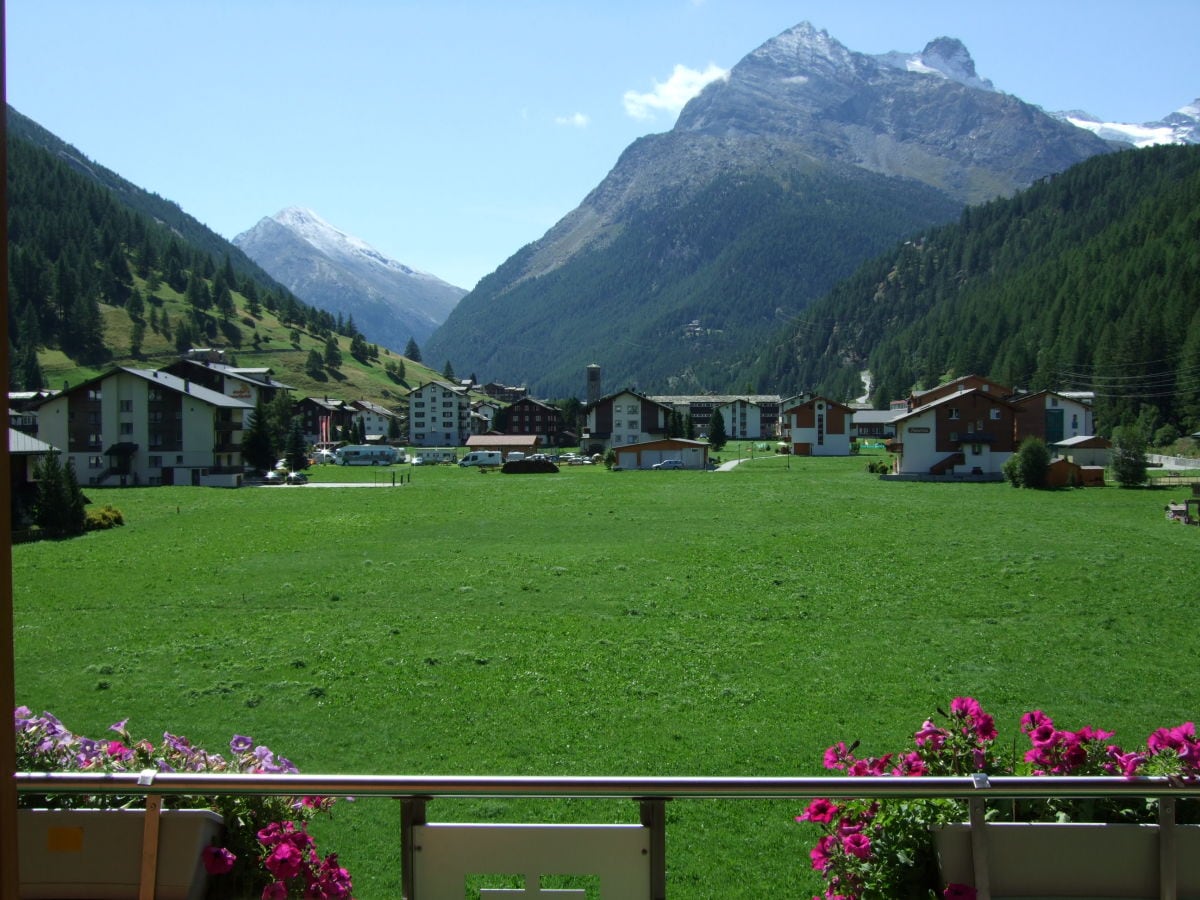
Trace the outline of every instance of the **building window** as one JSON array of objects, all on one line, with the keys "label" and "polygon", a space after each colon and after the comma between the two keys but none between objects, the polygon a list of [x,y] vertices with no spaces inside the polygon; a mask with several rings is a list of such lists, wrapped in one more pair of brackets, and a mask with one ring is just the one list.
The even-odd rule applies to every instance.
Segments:
[{"label": "building window", "polygon": [[150,456],[148,459],[148,463],[149,467],[154,468],[162,468],[162,456]]},{"label": "building window", "polygon": [[119,405],[120,411],[124,413],[133,412],[133,407],[132,400],[128,399],[119,401]]},{"label": "building window", "polygon": [[955,407],[950,407],[948,413],[948,418],[951,420],[958,420],[960,417],[960,413],[959,408]]},{"label": "building window", "polygon": [[87,391],[87,399],[92,400],[102,400],[102,390],[98,388],[92,388]]},{"label": "building window", "polygon": [[992,420],[1001,420],[1001,410],[998,408],[993,408],[990,412],[990,416]]},{"label": "building window", "polygon": [[121,422],[119,428],[119,433],[122,435],[133,435],[133,423],[129,422]]},{"label": "building window", "polygon": [[88,467],[91,469],[96,469],[103,468],[103,457],[101,456],[93,455],[88,457]]},{"label": "building window", "polygon": [[1056,407],[1059,405],[1057,397],[1051,396],[1050,403],[1051,407]]},{"label": "building window", "polygon": [[977,456],[982,454],[982,445],[977,443],[972,445],[972,454]]}]

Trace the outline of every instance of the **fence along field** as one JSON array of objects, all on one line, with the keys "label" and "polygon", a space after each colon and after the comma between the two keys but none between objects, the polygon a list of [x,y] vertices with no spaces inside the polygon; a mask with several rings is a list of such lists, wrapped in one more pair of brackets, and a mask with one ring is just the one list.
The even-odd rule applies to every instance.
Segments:
[{"label": "fence along field", "polygon": [[[725,472],[608,472],[601,467],[573,467],[555,475],[482,477],[455,467],[416,469],[412,481],[388,490],[289,488],[225,490],[166,488],[97,492],[124,512],[127,526],[75,540],[14,546],[17,703],[52,711],[75,731],[95,736],[126,715],[135,734],[179,733],[215,749],[237,732],[269,745],[309,772],[631,775],[819,775],[821,753],[832,741],[863,739],[863,752],[896,746],[915,722],[960,693],[976,696],[1009,728],[1024,710],[1042,706],[1066,723],[1099,722],[1134,741],[1159,724],[1196,716],[1192,661],[1200,649],[1193,618],[1197,531],[1164,522],[1164,493],[1100,489],[1037,493],[996,485],[886,484],[865,473],[865,459],[765,459]],[[668,804],[668,890],[671,898],[812,895],[807,836],[793,820],[798,803],[677,801]],[[398,896],[398,803],[368,800],[342,805],[317,837],[350,866],[360,898]],[[491,800],[432,803],[431,820],[637,821],[635,804]]]}]

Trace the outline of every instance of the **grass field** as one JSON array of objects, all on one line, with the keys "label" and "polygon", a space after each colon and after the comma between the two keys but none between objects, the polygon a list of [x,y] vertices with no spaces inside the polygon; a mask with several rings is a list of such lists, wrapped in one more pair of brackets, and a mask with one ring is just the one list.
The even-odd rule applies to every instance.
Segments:
[{"label": "grass field", "polygon": [[[412,482],[388,489],[271,487],[236,490],[157,488],[93,493],[93,499],[120,507],[128,525],[114,531],[14,548],[18,703],[55,712],[73,730],[93,736],[126,715],[135,734],[181,733],[215,750],[237,731],[269,745],[308,772],[630,775],[819,775],[822,749],[836,740],[863,739],[865,752],[894,750],[935,707],[962,693],[979,697],[1011,739],[1021,712],[1042,707],[1068,727],[1099,724],[1130,744],[1198,713],[1193,663],[1200,649],[1194,618],[1199,530],[1165,522],[1163,492],[1104,489],[1038,493],[997,485],[888,484],[864,473],[865,459],[766,459],[726,472],[608,472],[602,467],[568,467],[556,475],[510,476],[444,467],[412,469]],[[668,892],[674,898],[805,896],[818,889],[808,870],[808,835],[792,821],[799,803],[678,801],[668,804]],[[366,800],[343,805],[317,835],[350,866],[361,899],[398,896],[398,803]],[[612,802],[436,801],[431,819],[636,821],[636,806]]]}]

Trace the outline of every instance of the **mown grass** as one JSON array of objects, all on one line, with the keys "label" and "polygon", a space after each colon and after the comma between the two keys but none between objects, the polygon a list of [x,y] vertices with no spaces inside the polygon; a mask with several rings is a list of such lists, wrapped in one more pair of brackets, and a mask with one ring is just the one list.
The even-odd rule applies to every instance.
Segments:
[{"label": "mown grass", "polygon": [[[1021,712],[1040,706],[1074,727],[1089,722],[1111,728],[1130,743],[1197,713],[1192,664],[1200,647],[1193,619],[1198,530],[1164,522],[1161,493],[1107,489],[1054,492],[1015,491],[1007,486],[885,483],[863,473],[865,461],[764,458],[727,473],[609,471],[577,466],[551,476],[482,475],[455,467],[419,468],[397,489],[272,488],[232,491],[165,488],[102,493],[125,514],[126,527],[67,542],[15,546],[17,702],[57,713],[69,726],[90,736],[128,715],[135,733],[177,732],[218,748],[236,731],[269,745],[309,772],[692,775],[819,775],[822,749],[838,739],[863,739],[865,751],[895,749],[937,705],[963,693],[980,697],[1009,737]],[[678,801],[668,805],[669,891],[673,897],[799,896],[818,890],[808,870],[807,841],[792,803]],[[344,804],[319,837],[347,861],[363,898],[398,895],[398,804],[378,800]],[[494,801],[433,803],[433,819],[635,821],[633,803]]]}]

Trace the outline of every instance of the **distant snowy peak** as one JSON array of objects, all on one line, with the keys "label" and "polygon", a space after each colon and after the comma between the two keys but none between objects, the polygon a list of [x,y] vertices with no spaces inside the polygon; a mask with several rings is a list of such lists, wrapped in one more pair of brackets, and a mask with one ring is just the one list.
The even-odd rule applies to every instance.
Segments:
[{"label": "distant snowy peak", "polygon": [[940,37],[928,43],[920,53],[910,54],[895,51],[874,57],[877,61],[886,66],[916,73],[937,75],[973,88],[989,91],[995,91],[992,81],[978,77],[973,59],[964,44],[958,38]]},{"label": "distant snowy peak", "polygon": [[300,207],[288,207],[271,218],[322,253],[333,258],[355,259],[415,278],[441,280],[428,273],[414,269],[388,257],[359,238],[342,231],[326,221],[312,210]]},{"label": "distant snowy peak", "polygon": [[1140,124],[1105,122],[1085,112],[1077,110],[1053,113],[1055,117],[1091,132],[1105,140],[1132,145],[1139,148],[1167,144],[1200,144],[1200,98],[1157,121]]}]

